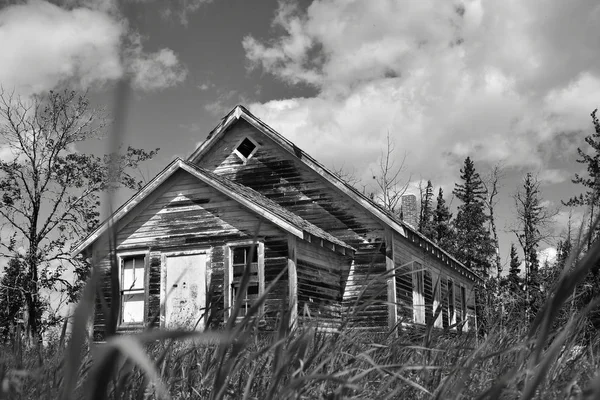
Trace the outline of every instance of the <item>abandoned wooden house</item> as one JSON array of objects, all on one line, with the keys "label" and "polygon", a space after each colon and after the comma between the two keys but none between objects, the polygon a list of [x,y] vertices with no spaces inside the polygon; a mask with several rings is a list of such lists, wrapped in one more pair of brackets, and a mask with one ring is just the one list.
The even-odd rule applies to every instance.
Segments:
[{"label": "abandoned wooden house", "polygon": [[[315,321],[328,329],[334,329],[349,318],[354,326],[378,330],[401,329],[404,324],[430,324],[442,328],[470,330],[475,326],[475,305],[473,288],[479,277],[408,224],[385,210],[330,172],[325,167],[241,106],[236,106],[186,160],[176,159],[76,247],[74,254],[82,253],[106,271],[102,290],[106,306],[118,302],[120,330],[138,329],[153,324],[160,326],[192,326],[202,330],[208,303],[219,312],[221,322],[226,321],[235,301],[239,301],[241,315],[271,286],[259,311],[264,327],[274,326],[284,308],[291,313],[291,325]],[[94,338],[102,341],[106,322],[102,307],[97,305],[94,320]],[[109,232],[114,240],[118,279],[110,279]],[[248,286],[239,294],[241,276],[246,268],[250,268]],[[111,291],[111,282],[119,282],[118,291]]]}]

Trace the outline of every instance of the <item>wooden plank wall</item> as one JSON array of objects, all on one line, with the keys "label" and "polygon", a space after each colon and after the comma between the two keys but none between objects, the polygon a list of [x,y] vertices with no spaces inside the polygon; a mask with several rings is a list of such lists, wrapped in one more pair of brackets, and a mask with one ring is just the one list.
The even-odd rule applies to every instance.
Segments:
[{"label": "wooden plank wall", "polygon": [[[249,124],[243,120],[238,122],[222,137],[198,164],[203,167],[252,188],[315,225],[357,249],[355,262],[348,278],[342,283],[344,290],[344,305],[349,306],[353,305],[361,291],[374,276],[386,272],[385,247],[382,243],[385,236],[383,226],[374,217],[334,188],[325,179],[303,164],[294,156],[283,150],[277,144],[258,132]],[[385,281],[371,283],[365,296],[371,300],[370,308],[359,307],[360,315],[356,320],[364,326],[379,329],[387,329],[387,292],[381,288],[386,286]],[[260,145],[256,152],[245,164],[233,151],[244,137],[249,137]]]},{"label": "wooden plank wall", "polygon": [[[252,212],[208,186],[186,172],[180,171],[164,183],[166,188],[150,202],[142,203],[132,210],[130,220],[118,228],[117,239],[117,251],[132,251],[149,252],[147,323],[160,314],[160,279],[161,257],[162,252],[196,249],[210,249],[212,274],[207,292],[213,315],[212,323],[222,323],[224,271],[226,259],[225,248],[226,242],[253,239],[257,232],[259,239],[265,242],[265,275],[266,287],[285,268],[287,261],[287,234],[268,222],[262,221],[258,233],[256,229],[259,221]],[[273,325],[278,317],[282,300],[287,301],[287,275],[284,275],[271,292],[265,304],[266,319]],[[101,292],[109,307],[111,302],[110,283],[110,261],[106,251],[96,251],[101,255],[99,265],[105,273]],[[106,324],[105,317],[98,302],[94,324],[94,337],[101,341]],[[99,242],[93,247],[104,249],[107,244]]]},{"label": "wooden plank wall", "polygon": [[[394,232],[394,261],[397,269],[396,284],[398,307],[398,318],[400,322],[413,323],[412,306],[412,292],[413,288],[412,275],[412,261],[420,261],[424,268],[434,270],[439,274],[441,286],[440,291],[442,306],[442,326],[447,327],[449,323],[448,316],[448,278],[452,279],[455,284],[455,310],[457,316],[461,315],[458,309],[460,298],[460,292],[459,285],[464,285],[467,290],[467,307],[470,318],[475,318],[475,302],[473,288],[473,283],[457,272],[449,268],[436,257],[431,252],[406,238]],[[426,321],[431,323],[433,316],[433,288],[435,284],[433,280],[433,274],[426,271],[424,276],[426,312]],[[469,326],[474,327],[474,319]]]},{"label": "wooden plank wall", "polygon": [[343,303],[345,315],[352,326],[379,331],[386,331],[388,327],[387,282],[383,275],[386,271],[385,250],[385,245],[381,239],[369,245],[364,244],[359,247],[354,259],[344,293]]},{"label": "wooden plank wall", "polygon": [[[269,287],[274,280],[287,266],[287,236],[281,237],[268,237],[265,241],[265,287]],[[277,282],[269,293],[265,301],[264,307],[266,326],[267,329],[272,329],[276,327],[281,317],[283,312],[288,312],[289,295],[288,292],[288,275],[287,271]]]},{"label": "wooden plank wall", "polygon": [[350,259],[314,244],[303,241],[298,241],[297,245],[298,307],[299,325],[316,322],[320,328],[331,330],[339,328],[342,318],[342,301],[343,289],[342,284],[343,276],[347,276],[350,266]]}]

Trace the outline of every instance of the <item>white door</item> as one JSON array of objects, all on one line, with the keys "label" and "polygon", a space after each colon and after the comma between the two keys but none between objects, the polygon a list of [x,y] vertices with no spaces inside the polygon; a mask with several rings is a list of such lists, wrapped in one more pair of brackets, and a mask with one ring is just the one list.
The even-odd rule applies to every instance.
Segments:
[{"label": "white door", "polygon": [[206,268],[207,254],[194,254],[192,255],[174,255],[166,257],[166,288],[165,319],[166,327],[171,328],[181,328],[202,330],[203,327],[206,303]]}]

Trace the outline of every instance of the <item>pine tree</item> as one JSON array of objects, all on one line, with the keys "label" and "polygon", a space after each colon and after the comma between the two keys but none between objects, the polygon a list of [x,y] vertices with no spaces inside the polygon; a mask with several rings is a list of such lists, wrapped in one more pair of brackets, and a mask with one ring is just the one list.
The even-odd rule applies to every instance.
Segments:
[{"label": "pine tree", "polygon": [[461,171],[462,184],[455,184],[454,194],[462,203],[459,207],[454,223],[456,230],[456,243],[455,254],[459,261],[483,276],[488,278],[491,265],[491,261],[495,251],[494,244],[486,227],[489,217],[484,213],[486,191],[480,176],[475,170],[473,162],[468,156]]},{"label": "pine tree", "polygon": [[[563,204],[569,206],[588,206],[590,211],[589,216],[589,223],[588,227],[590,230],[594,229],[593,224],[600,204],[600,122],[596,115],[598,110],[596,108],[591,114],[592,120],[595,130],[595,132],[585,137],[585,141],[593,150],[591,155],[579,147],[577,150],[579,157],[576,161],[587,166],[587,176],[585,177],[575,174],[575,178],[571,182],[582,185],[587,190],[578,196],[573,197]],[[597,231],[595,234],[589,236],[589,240],[587,244],[589,248],[597,235]]]},{"label": "pine tree", "polygon": [[433,213],[433,221],[434,239],[438,245],[447,251],[453,253],[453,245],[454,239],[452,227],[450,223],[452,215],[450,212],[443,195],[443,191],[440,187],[438,194],[436,208]]},{"label": "pine tree", "polygon": [[0,280],[0,338],[9,339],[12,335],[14,329],[25,305],[25,301],[22,290],[23,284],[25,281],[25,276],[22,272],[21,262],[16,258],[11,258]]},{"label": "pine tree", "polygon": [[432,239],[434,238],[435,234],[433,219],[433,213],[434,215],[433,206],[433,188],[432,184],[429,179],[425,191],[421,195],[421,200],[420,215],[418,227],[419,232],[426,236],[427,238]]},{"label": "pine tree", "polygon": [[514,195],[517,220],[517,226],[512,230],[516,235],[524,255],[525,273],[525,280],[524,284],[530,313],[530,316],[534,314],[541,303],[541,290],[542,284],[539,269],[538,248],[541,242],[549,237],[554,216],[557,212],[549,210],[542,205],[541,195],[538,181],[531,173],[527,173],[523,181],[523,187]]},{"label": "pine tree", "polygon": [[520,266],[520,262],[517,251],[516,246],[511,242],[510,259],[510,266],[508,278],[509,283],[511,291],[515,292],[520,289],[521,282],[520,271],[521,273]]}]

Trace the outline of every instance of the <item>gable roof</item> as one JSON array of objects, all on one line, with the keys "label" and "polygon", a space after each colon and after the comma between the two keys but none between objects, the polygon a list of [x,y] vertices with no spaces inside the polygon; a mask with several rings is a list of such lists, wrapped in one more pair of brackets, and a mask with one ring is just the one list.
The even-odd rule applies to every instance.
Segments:
[{"label": "gable roof", "polygon": [[145,199],[178,170],[184,170],[210,186],[244,206],[280,228],[302,239],[309,239],[313,236],[330,243],[335,251],[336,246],[352,251],[356,251],[352,247],[316,226],[286,209],[252,189],[244,186],[213,173],[205,169],[189,163],[178,157],[137,193],[133,196],[83,240],[78,244],[71,254],[75,256],[93,243],[112,226],[113,226],[137,205]]},{"label": "gable roof", "polygon": [[408,239],[417,237],[429,247],[436,249],[443,254],[443,258],[453,263],[476,280],[482,280],[482,278],[432,241],[419,232],[410,225],[398,219],[390,212],[374,202],[355,188],[335,175],[320,163],[254,115],[242,105],[238,105],[232,109],[210,133],[205,141],[193,151],[186,161],[194,164],[213,147],[231,126],[241,119],[247,122],[292,155],[325,179],[332,185],[374,216],[386,226]]}]

